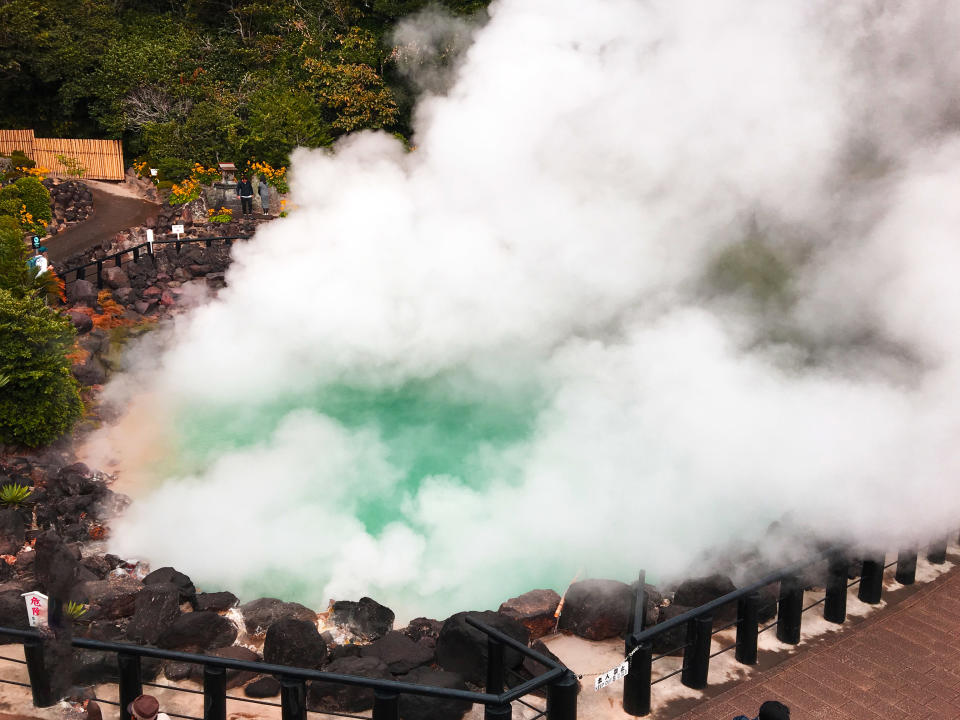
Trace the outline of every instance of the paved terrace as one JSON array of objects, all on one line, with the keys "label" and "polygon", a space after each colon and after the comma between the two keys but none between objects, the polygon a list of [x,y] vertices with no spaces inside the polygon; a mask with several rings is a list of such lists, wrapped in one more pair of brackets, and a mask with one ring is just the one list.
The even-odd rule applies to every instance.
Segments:
[{"label": "paved terrace", "polygon": [[951,720],[960,717],[960,569],[955,568],[934,580],[901,592],[911,593],[901,601],[878,610],[841,633],[823,638],[777,665],[757,673],[675,717],[679,720],[729,720],[741,713],[753,717],[763,700],[777,699],[791,707],[791,720]]}]

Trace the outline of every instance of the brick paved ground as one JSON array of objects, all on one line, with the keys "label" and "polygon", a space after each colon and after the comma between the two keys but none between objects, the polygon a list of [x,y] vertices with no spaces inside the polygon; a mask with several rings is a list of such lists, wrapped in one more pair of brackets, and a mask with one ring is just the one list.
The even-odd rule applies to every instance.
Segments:
[{"label": "brick paved ground", "polygon": [[829,639],[708,700],[704,700],[675,720],[729,720],[741,713],[753,718],[762,700],[777,699],[791,707],[791,720],[952,720],[960,718],[960,569],[955,569],[924,586],[895,606],[877,612],[851,630]]}]

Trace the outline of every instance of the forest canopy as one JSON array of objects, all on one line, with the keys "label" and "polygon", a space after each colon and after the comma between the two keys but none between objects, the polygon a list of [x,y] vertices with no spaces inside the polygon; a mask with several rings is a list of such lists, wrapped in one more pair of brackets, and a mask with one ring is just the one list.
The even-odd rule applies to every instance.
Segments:
[{"label": "forest canopy", "polygon": [[414,88],[393,62],[392,31],[400,19],[433,6],[459,17],[477,17],[484,12],[487,0],[232,0],[6,0],[0,4],[0,128],[34,128],[39,136],[123,138],[127,158],[143,158],[173,181],[187,175],[194,162],[261,160],[281,166],[295,146],[323,147],[349,131],[377,128],[409,138]]}]

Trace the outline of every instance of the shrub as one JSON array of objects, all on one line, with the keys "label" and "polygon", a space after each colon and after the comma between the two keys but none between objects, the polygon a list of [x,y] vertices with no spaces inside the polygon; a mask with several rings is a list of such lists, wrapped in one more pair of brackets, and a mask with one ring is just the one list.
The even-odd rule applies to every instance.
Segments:
[{"label": "shrub", "polygon": [[64,608],[65,614],[72,620],[77,620],[81,617],[86,614],[88,610],[88,606],[82,603],[74,601],[68,601]]},{"label": "shrub", "polygon": [[66,355],[72,348],[75,332],[69,320],[45,306],[42,300],[28,296],[19,299],[6,289],[0,289],[0,374],[8,377],[9,381],[0,394],[0,442],[36,447],[47,444],[68,431],[83,412],[78,385],[70,372],[70,364]]},{"label": "shrub", "polygon": [[0,487],[0,504],[9,507],[15,507],[20,505],[28,499],[32,492],[30,488],[24,485],[8,483]]},{"label": "shrub", "polygon": [[52,219],[51,196],[48,190],[37,177],[29,176],[18,179],[14,184],[18,188],[23,203],[26,207],[26,212],[30,214],[35,222],[48,222]]},{"label": "shrub", "polygon": [[[0,215],[8,216],[16,218],[19,216],[20,210],[23,203],[20,190],[14,183],[0,188]],[[19,228],[19,219],[17,222]]]},{"label": "shrub", "polygon": [[5,215],[0,215],[0,288],[9,291],[17,297],[21,297],[29,291],[33,284],[33,275],[27,264],[29,252],[23,240],[23,235],[18,219]]}]

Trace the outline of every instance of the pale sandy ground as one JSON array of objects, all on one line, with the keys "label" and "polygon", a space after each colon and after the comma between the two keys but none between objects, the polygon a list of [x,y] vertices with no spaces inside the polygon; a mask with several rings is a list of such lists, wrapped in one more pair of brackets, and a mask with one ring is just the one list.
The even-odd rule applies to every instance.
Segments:
[{"label": "pale sandy ground", "polygon": [[87,179],[82,181],[91,188],[95,188],[107,193],[126,197],[141,198],[142,196],[135,187],[125,182],[111,182],[92,180]]},{"label": "pale sandy ground", "polygon": [[[618,681],[599,691],[594,691],[593,683],[596,676],[618,665],[624,659],[623,642],[619,640],[594,642],[567,635],[558,634],[544,639],[545,644],[573,671],[583,676],[577,717],[588,720],[626,720],[630,717],[621,708],[623,682]],[[203,706],[202,685],[189,681],[171,683],[161,676],[157,683],[171,688],[144,687],[144,691],[156,695],[164,712],[202,718]],[[760,635],[759,649],[786,657],[802,651],[813,640],[826,634],[840,632],[849,627],[834,625],[823,620],[821,605],[804,613],[800,644],[795,647],[778,642],[773,628]],[[65,704],[43,709],[33,708],[29,688],[0,683],[0,713],[12,713],[44,720],[78,717]],[[227,710],[228,720],[280,720],[280,707],[247,702],[241,688],[228,691]],[[678,675],[654,686],[650,719],[664,718],[664,707],[672,700],[702,698],[704,693],[683,686]],[[709,684],[714,685],[748,677],[752,669],[737,663],[731,651],[713,658],[710,665]],[[886,606],[886,602],[871,606],[858,601],[855,586],[848,593],[847,613],[850,618],[863,617]],[[927,582],[955,567],[949,562],[935,567],[920,557],[917,569],[917,584]],[[523,699],[534,708],[514,703],[513,720],[528,720],[545,707],[545,701],[529,695]],[[27,683],[26,666],[0,660],[0,679]],[[680,668],[681,658],[668,657],[654,662],[654,680]],[[733,628],[714,635],[711,652],[732,645],[736,637]],[[118,699],[116,686],[102,685],[96,688],[97,697],[114,702]],[[18,645],[0,646],[0,656],[23,660],[22,647]],[[886,593],[903,587],[888,572],[884,585]],[[823,598],[823,592],[807,591],[804,600],[805,607]],[[102,703],[104,718],[118,718],[117,706]],[[478,706],[465,716],[469,720],[483,720],[483,708]],[[238,643],[259,649],[260,643],[240,634]],[[335,716],[319,713],[309,713],[309,718],[317,720],[333,720]],[[265,699],[271,703],[279,703],[279,697]],[[178,692],[174,687],[194,691],[190,693]],[[895,554],[887,557],[887,563],[896,560]]]}]

